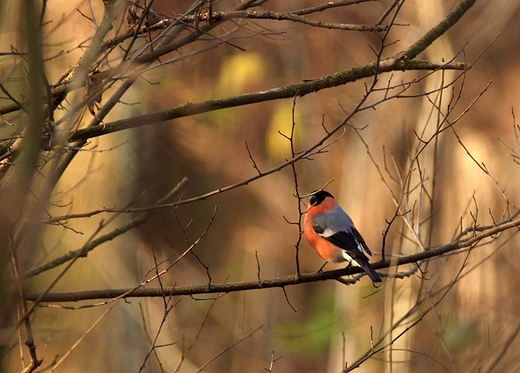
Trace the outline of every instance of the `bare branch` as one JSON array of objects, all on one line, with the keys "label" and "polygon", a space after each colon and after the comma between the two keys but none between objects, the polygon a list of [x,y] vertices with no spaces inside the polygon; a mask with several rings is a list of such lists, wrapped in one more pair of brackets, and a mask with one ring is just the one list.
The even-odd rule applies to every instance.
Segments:
[{"label": "bare branch", "polygon": [[[89,242],[80,249],[72,251],[60,257],[32,269],[25,273],[25,277],[32,277],[80,257],[86,257],[88,253],[103,243],[107,242],[127,232],[128,231],[137,227],[144,223],[148,215],[148,211],[146,211],[132,219],[129,223],[116,229],[111,232]],[[170,200],[180,193],[183,188],[187,185],[188,179],[184,178],[164,197],[158,203],[162,203]]]},{"label": "bare branch", "polygon": [[279,87],[265,91],[250,93],[232,97],[206,101],[198,103],[189,103],[173,109],[164,110],[94,126],[76,131],[69,139],[70,142],[96,137],[119,131],[167,121],[179,118],[222,109],[287,98],[299,97],[328,88],[339,86],[347,83],[374,76],[376,72],[381,73],[404,70],[432,70],[445,69],[464,70],[468,67],[462,63],[445,64],[434,63],[426,61],[412,60],[403,62],[396,57],[383,60],[378,66],[374,63],[338,72],[315,79],[306,81],[296,84]]},{"label": "bare branch", "polygon": [[[231,283],[195,285],[191,286],[165,288],[166,292],[173,295],[187,295],[236,292],[250,290],[290,286],[304,283],[331,280],[335,280],[341,277],[360,273],[364,271],[356,266],[342,269],[297,275],[291,275],[274,279],[258,281],[248,281]],[[467,238],[459,237],[454,241],[435,248],[429,248],[421,252],[399,258],[395,261],[397,266],[424,261],[424,260],[441,258],[445,254],[458,250],[474,246],[483,240],[499,233],[520,227],[519,210],[509,218],[502,221],[495,226],[468,228],[465,232],[472,235]],[[79,301],[93,299],[106,299],[119,297],[124,293],[126,298],[139,297],[155,297],[164,295],[162,289],[144,288],[134,290],[126,289],[97,290],[69,293],[50,293],[41,298],[41,302],[56,302]],[[386,260],[371,264],[376,269],[389,268],[394,261]],[[27,300],[34,301],[39,298],[41,294],[31,294],[26,296]]]}]

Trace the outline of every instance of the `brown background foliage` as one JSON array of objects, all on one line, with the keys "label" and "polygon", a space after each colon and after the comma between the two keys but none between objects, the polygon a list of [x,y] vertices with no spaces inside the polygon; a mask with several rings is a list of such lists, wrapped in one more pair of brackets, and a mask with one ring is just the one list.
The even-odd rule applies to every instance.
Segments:
[{"label": "brown background foliage", "polygon": [[[370,349],[371,332],[376,338],[417,303],[417,299],[450,285],[465,262],[462,277],[437,306],[435,297],[419,306],[432,311],[387,350],[364,363],[358,371],[451,372],[488,369],[518,325],[520,302],[516,289],[520,286],[517,236],[510,231],[465,254],[440,258],[424,265],[424,272],[391,281],[377,292],[365,277],[352,287],[329,281],[277,289],[176,298],[156,343],[156,357],[148,360],[144,371],[175,371],[194,372],[212,357],[261,327],[258,331],[209,364],[206,371],[218,372],[263,371],[274,357],[273,372],[337,372]],[[255,174],[245,143],[262,171],[290,158],[289,142],[277,133],[291,131],[292,100],[280,100],[201,114],[107,135],[89,141],[88,150],[77,155],[53,193],[49,215],[56,216],[124,205],[149,206],[170,190],[185,175],[190,181],[182,196],[187,199],[245,179]],[[435,195],[432,206],[425,206],[420,232],[427,248],[450,242],[455,232],[472,224],[471,210],[482,226],[501,219],[508,207],[499,189],[518,205],[519,168],[506,145],[519,151],[510,109],[518,110],[519,1],[478,1],[464,17],[420,57],[434,61],[449,60],[464,47],[457,60],[472,61],[499,35],[455,89],[463,91],[455,112],[461,112],[493,81],[482,97],[456,125],[456,132],[473,157],[486,165],[499,187],[476,165],[451,131],[444,131],[421,158],[425,173],[424,182]],[[288,168],[243,187],[192,204],[153,212],[145,225],[105,244],[76,262],[52,290],[65,292],[137,286],[154,266],[153,252],[161,260],[180,254],[195,240],[206,228],[216,205],[217,215],[207,234],[188,256],[161,278],[166,287],[207,283],[206,264],[215,283],[255,280],[259,264],[262,278],[273,278],[295,273],[295,244],[299,235],[298,228],[285,222],[299,219],[292,171]],[[241,20],[230,41],[246,51],[229,44],[147,72],[107,117],[106,122],[199,101],[264,90],[372,62],[378,39],[374,34],[314,28],[301,24],[275,21]],[[351,122],[370,149],[370,155],[354,129],[348,127],[327,152],[296,164],[302,195],[319,188],[333,178],[328,188],[350,214],[375,254],[373,262],[380,260],[383,234],[396,208],[372,160],[382,168],[393,158],[404,171],[419,142],[415,134],[434,129],[438,113],[421,93],[439,87],[439,73],[417,84],[415,98],[388,101],[357,115]],[[160,298],[120,300],[56,371],[137,372],[164,315],[164,300]],[[61,50],[69,52],[45,64],[50,83],[78,60],[84,50],[72,49],[92,36],[95,27],[79,13],[90,14],[87,2],[55,1],[47,4],[44,52],[49,57]],[[297,98],[295,106],[295,146],[305,150],[325,134],[322,126],[334,128],[364,95],[365,80]],[[72,310],[48,307],[38,309],[32,319],[39,354],[45,366],[66,352],[109,306]],[[44,228],[37,246],[19,254],[25,269],[81,247],[100,224],[100,215]],[[396,20],[388,55],[404,49],[443,18],[456,1],[411,1],[406,1]],[[381,1],[327,11],[316,17],[324,21],[373,24],[391,1]],[[411,254],[421,250],[398,218],[386,238],[387,254]],[[8,17],[19,5],[9,1],[2,10],[1,50],[6,51],[16,44],[19,33],[17,17]],[[520,370],[519,342],[515,338],[495,371]],[[315,272],[323,262],[304,242],[299,253],[301,272]],[[192,1],[157,1],[151,8],[167,16],[183,13]],[[268,1],[263,8],[280,12],[321,3],[320,1]],[[2,341],[10,348],[2,361],[5,371],[21,371],[17,343]],[[29,292],[41,291],[61,272],[59,268],[27,280]],[[20,69],[9,79],[9,88],[15,96],[23,92],[24,71]],[[399,72],[392,75],[393,82],[423,77],[427,72]],[[4,116],[0,129],[3,138],[17,130],[7,124],[16,117]],[[2,76],[6,76],[14,61],[0,58]],[[129,214],[121,214],[106,230],[130,220]],[[215,10],[231,8],[234,0],[215,3]],[[205,46],[202,42],[180,51],[186,55]],[[96,16],[101,17],[102,2],[92,2]],[[231,23],[215,30],[215,35],[231,31]],[[443,79],[450,81],[460,72],[446,71]],[[411,205],[421,196],[418,191],[410,197]],[[406,328],[407,324],[394,329],[394,337]],[[181,56],[175,52],[160,61]],[[395,193],[401,189],[390,182]],[[390,74],[379,77],[385,83]],[[185,232],[179,227],[191,223]]]}]

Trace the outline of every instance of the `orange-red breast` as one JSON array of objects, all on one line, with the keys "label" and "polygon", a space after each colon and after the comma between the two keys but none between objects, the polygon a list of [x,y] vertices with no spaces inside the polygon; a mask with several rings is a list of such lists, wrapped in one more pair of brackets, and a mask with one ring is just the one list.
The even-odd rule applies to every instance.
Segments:
[{"label": "orange-red breast", "polygon": [[306,238],[311,246],[323,259],[336,263],[346,261],[353,265],[360,266],[367,274],[373,282],[381,282],[382,280],[380,276],[369,263],[368,257],[364,254],[372,255],[371,251],[361,235],[355,227],[353,221],[348,215],[336,202],[333,196],[328,191],[318,191],[310,196],[308,208],[304,220],[304,229]]}]

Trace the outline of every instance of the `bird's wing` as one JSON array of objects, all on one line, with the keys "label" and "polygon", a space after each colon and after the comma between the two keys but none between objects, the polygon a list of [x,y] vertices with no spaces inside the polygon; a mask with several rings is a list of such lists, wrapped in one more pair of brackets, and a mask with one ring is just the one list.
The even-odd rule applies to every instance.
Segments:
[{"label": "bird's wing", "polygon": [[354,234],[348,231],[339,231],[335,232],[329,228],[325,228],[323,225],[314,223],[313,226],[314,232],[336,246],[346,251],[354,260],[358,258],[368,259],[363,252],[363,243],[359,242]]},{"label": "bird's wing", "polygon": [[364,254],[363,249],[369,254],[371,255],[370,250],[362,237],[353,224],[346,224],[338,223],[337,216],[333,217],[329,216],[320,215],[313,218],[313,229],[316,234],[322,237],[341,249],[345,250],[346,254],[362,267],[374,283],[383,281],[379,275],[369,263],[368,257]]},{"label": "bird's wing", "polygon": [[337,246],[349,252],[353,252],[354,256],[362,256],[366,258],[363,252],[363,248],[371,256],[371,251],[361,235],[354,226],[352,221],[350,218],[341,208],[338,207],[325,214],[318,215],[313,218],[313,228],[315,233]]},{"label": "bird's wing", "polygon": [[362,259],[368,261],[368,259],[363,252],[362,249],[361,243],[357,240],[353,234],[349,232],[342,231],[334,234],[330,236],[324,238],[335,245],[344,250],[355,260]]},{"label": "bird's wing", "polygon": [[353,234],[355,238],[361,245],[368,255],[372,256],[372,253],[365,241],[361,235],[354,226],[351,229]]}]

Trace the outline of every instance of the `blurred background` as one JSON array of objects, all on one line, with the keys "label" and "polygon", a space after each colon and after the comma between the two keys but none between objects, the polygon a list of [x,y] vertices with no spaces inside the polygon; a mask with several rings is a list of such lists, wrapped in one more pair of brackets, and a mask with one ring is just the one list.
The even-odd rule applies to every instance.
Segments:
[{"label": "blurred background", "polygon": [[[54,305],[38,309],[32,318],[35,343],[47,369],[75,347],[55,371],[139,372],[152,345],[157,346],[141,371],[150,372],[239,372],[244,371],[301,372],[340,372],[371,351],[371,342],[384,338],[378,348],[404,333],[391,345],[362,364],[358,372],[520,371],[520,342],[517,337],[520,314],[518,236],[509,230],[468,251],[431,261],[404,278],[391,278],[378,290],[365,277],[351,287],[332,281],[275,289],[172,299],[166,319],[164,299],[134,299],[94,307],[96,302],[67,304],[72,307],[93,305],[82,309],[65,309]],[[459,231],[474,224],[487,225],[502,220],[519,204],[519,160],[511,155],[520,153],[512,110],[518,111],[520,1],[502,0],[478,1],[466,15],[419,57],[437,62],[455,60],[474,64],[464,77],[440,92],[438,87],[453,81],[461,72],[401,72],[379,76],[381,86],[419,80],[406,98],[389,100],[355,115],[343,134],[339,133],[325,153],[296,164],[301,195],[312,192],[333,179],[327,188],[347,211],[373,251],[372,263],[381,259],[383,234],[397,211],[394,197],[403,203],[385,238],[387,256],[407,255],[450,242]],[[190,178],[181,198],[191,198],[256,175],[245,144],[261,171],[275,167],[291,157],[290,143],[278,133],[291,133],[293,100],[279,100],[196,115],[94,138],[74,160],[55,189],[48,212],[52,216],[91,211],[104,207],[151,206],[185,177]],[[218,214],[200,243],[161,278],[165,287],[208,283],[208,270],[214,283],[256,280],[259,266],[261,278],[268,279],[296,273],[295,247],[300,233],[297,226],[285,222],[299,220],[292,169],[286,168],[256,182],[198,202],[154,212],[143,226],[101,246],[76,263],[51,290],[67,292],[94,289],[135,287],[154,271],[154,258],[173,261],[206,230],[216,205]],[[315,28],[299,23],[244,19],[215,29],[215,35],[233,35],[232,43],[146,72],[107,117],[106,122],[194,102],[275,88],[373,62],[380,42],[375,34]],[[83,48],[75,48],[90,39],[96,29],[86,15],[102,16],[102,1],[48,1],[43,45],[46,57],[60,55],[44,64],[51,83],[83,56]],[[307,149],[325,136],[323,125],[332,130],[356,107],[372,80],[366,80],[296,98],[294,110],[296,151]],[[39,244],[20,254],[26,270],[82,246],[110,213],[44,227]],[[457,1],[431,1],[405,0],[386,43],[385,58],[405,49],[446,16]],[[379,0],[331,10],[309,17],[330,22],[374,24],[392,2]],[[1,51],[9,51],[20,39],[17,1],[7,2],[1,7]],[[11,93],[24,95],[23,58],[0,57],[0,78]],[[6,372],[22,371],[16,335],[4,343],[3,368]],[[302,272],[314,272],[324,263],[303,240],[298,254]],[[167,17],[184,13],[193,2],[156,0],[151,9]],[[319,5],[321,1],[269,1],[259,8],[279,12]],[[59,267],[28,280],[28,292],[41,292],[63,270]],[[470,110],[452,126],[426,145],[422,140],[434,135],[447,112],[451,123],[470,106]],[[0,125],[2,137],[12,136],[16,115],[4,116]],[[134,217],[124,213],[106,228],[106,233]],[[230,10],[237,1],[215,1],[214,10]],[[409,265],[387,270],[390,274],[413,270]],[[382,99],[383,91],[370,99],[371,103]],[[10,335],[12,329],[6,326],[2,334]],[[191,52],[187,48],[170,58]],[[2,106],[10,102],[2,95]],[[93,119],[87,112],[84,123]],[[341,266],[328,264],[326,270]],[[159,287],[157,280],[147,286]]]}]

